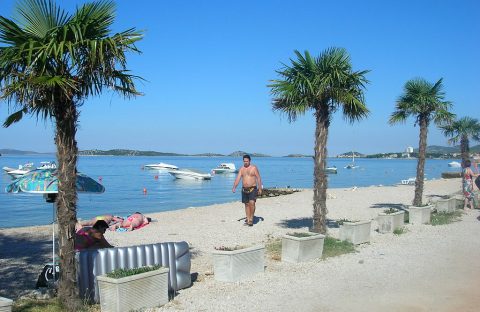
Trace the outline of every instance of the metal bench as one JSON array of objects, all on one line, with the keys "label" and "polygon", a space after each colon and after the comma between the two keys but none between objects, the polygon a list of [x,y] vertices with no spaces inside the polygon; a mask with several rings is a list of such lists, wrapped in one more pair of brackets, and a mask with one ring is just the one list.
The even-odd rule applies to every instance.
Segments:
[{"label": "metal bench", "polygon": [[189,251],[189,245],[185,242],[168,242],[162,243],[135,246],[84,250],[76,253],[78,284],[80,297],[91,302],[99,302],[98,287],[96,277],[120,268],[133,268],[154,265],[161,265],[170,269],[168,283],[170,292],[191,286],[191,277],[190,273],[191,263],[191,255]]}]

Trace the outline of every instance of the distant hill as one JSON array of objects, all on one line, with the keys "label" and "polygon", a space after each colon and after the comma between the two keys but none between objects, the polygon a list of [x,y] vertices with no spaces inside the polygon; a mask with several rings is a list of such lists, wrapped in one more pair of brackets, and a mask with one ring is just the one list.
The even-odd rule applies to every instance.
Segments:
[{"label": "distant hill", "polygon": [[214,153],[202,153],[200,154],[195,154],[191,156],[207,157],[221,157],[226,155]]},{"label": "distant hill", "polygon": [[229,154],[226,156],[233,157],[241,157],[246,154],[250,155],[252,157],[272,157],[270,156],[265,154],[257,153],[249,153],[242,151],[236,151],[234,152]]},{"label": "distant hill", "polygon": [[[439,146],[433,145],[427,147],[427,153],[438,153],[443,154],[460,153],[460,146]],[[480,152],[480,145],[470,146],[470,152]],[[413,150],[415,151],[414,152],[418,153],[418,148],[417,148]]]},{"label": "distant hill", "polygon": [[355,157],[364,157],[367,155],[358,152],[356,151],[351,151],[341,154],[338,155],[335,157],[340,158],[352,158],[352,154],[354,154]]},{"label": "distant hill", "polygon": [[13,149],[0,149],[0,155],[21,155],[38,154],[51,154],[49,153],[42,153],[31,151],[24,151]]},{"label": "distant hill", "polygon": [[312,155],[296,154],[290,154],[286,156],[283,157],[299,158],[313,157],[312,156]]},{"label": "distant hill", "polygon": [[78,155],[87,156],[187,156],[189,155],[174,153],[170,153],[151,151],[143,151],[123,149],[115,149],[103,151],[104,150],[98,150],[87,150],[79,151]]}]

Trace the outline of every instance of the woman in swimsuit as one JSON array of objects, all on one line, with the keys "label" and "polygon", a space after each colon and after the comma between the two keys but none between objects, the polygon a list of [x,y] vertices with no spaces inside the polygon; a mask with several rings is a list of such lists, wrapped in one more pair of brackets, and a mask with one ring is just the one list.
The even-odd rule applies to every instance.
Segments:
[{"label": "woman in swimsuit", "polygon": [[139,228],[144,226],[151,222],[151,218],[145,217],[142,213],[138,212],[135,212],[135,213],[129,216],[121,222],[119,222],[110,227],[111,230],[115,230],[119,228],[123,228],[128,230],[126,231],[132,231]]},{"label": "woman in swimsuit", "polygon": [[108,224],[103,220],[99,220],[90,228],[83,228],[76,232],[75,239],[75,248],[77,251],[85,249],[94,248],[109,248],[114,247],[108,243],[104,236],[105,231],[109,228]]},{"label": "woman in swimsuit", "polygon": [[469,160],[465,160],[462,172],[463,178],[463,192],[465,197],[464,206],[464,210],[467,210],[467,206],[470,205],[470,209],[474,209],[477,205],[475,196],[474,191],[474,185],[473,180],[474,174],[470,167],[471,165],[471,161]]}]

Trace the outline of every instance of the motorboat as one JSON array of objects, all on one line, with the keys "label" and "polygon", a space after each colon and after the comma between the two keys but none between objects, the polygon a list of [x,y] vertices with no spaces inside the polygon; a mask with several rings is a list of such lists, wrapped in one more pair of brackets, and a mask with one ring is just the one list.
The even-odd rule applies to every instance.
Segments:
[{"label": "motorboat", "polygon": [[337,167],[335,166],[331,166],[333,167],[326,167],[325,170],[326,173],[337,174]]},{"label": "motorboat", "polygon": [[175,170],[169,169],[168,172],[173,176],[178,179],[200,180],[209,180],[213,177],[210,173],[206,173],[193,169],[179,169]]},{"label": "motorboat", "polygon": [[161,162],[156,164],[152,164],[144,165],[145,170],[146,169],[163,170],[177,170],[178,168],[177,166]]},{"label": "motorboat", "polygon": [[34,169],[34,164],[32,163],[27,163],[23,165],[19,165],[18,168],[5,167],[1,168],[8,174],[14,178],[18,178],[18,177],[22,176],[27,173]]},{"label": "motorboat", "polygon": [[236,168],[235,164],[231,163],[222,163],[212,170],[215,174],[230,173],[235,173],[239,171]]},{"label": "motorboat", "polygon": [[414,177],[406,179],[405,180],[401,180],[401,184],[404,185],[414,185],[416,181],[416,178],[412,178]]},{"label": "motorboat", "polygon": [[453,162],[449,162],[448,165],[450,167],[455,168],[459,168],[461,167],[461,163],[460,163],[456,161],[451,161]]},{"label": "motorboat", "polygon": [[41,165],[42,166],[36,168],[40,170],[53,169],[57,169],[57,167],[56,163],[52,161],[53,162],[47,161],[45,161],[40,163]]}]

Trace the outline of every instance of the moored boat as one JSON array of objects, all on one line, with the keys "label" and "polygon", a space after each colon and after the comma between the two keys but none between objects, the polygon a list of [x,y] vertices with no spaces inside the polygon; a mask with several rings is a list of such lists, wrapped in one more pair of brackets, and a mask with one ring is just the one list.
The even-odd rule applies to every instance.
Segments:
[{"label": "moored boat", "polygon": [[145,170],[146,169],[163,170],[177,170],[178,168],[177,166],[161,162],[160,163],[154,164],[150,164],[144,165]]},{"label": "moored boat", "polygon": [[239,171],[236,168],[235,164],[231,163],[222,163],[212,170],[215,174],[230,173],[235,173]]},{"label": "moored boat", "polygon": [[330,166],[332,167],[327,167],[325,168],[325,172],[328,173],[337,174],[337,167],[335,166]]},{"label": "moored boat", "polygon": [[171,169],[167,171],[173,176],[178,179],[200,180],[210,180],[212,177],[210,173],[205,173],[197,170],[191,169],[183,169],[171,170]]},{"label": "moored boat", "polygon": [[448,165],[450,167],[455,168],[459,168],[461,167],[461,163],[460,163],[456,161],[451,161],[453,162],[449,162]]}]

